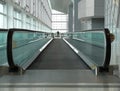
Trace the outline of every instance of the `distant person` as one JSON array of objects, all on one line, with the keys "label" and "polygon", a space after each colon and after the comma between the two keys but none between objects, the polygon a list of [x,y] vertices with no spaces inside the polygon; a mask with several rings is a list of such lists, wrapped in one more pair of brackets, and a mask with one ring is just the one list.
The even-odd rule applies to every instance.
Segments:
[{"label": "distant person", "polygon": [[57,32],[57,37],[59,37],[59,33],[60,34],[58,30]]}]

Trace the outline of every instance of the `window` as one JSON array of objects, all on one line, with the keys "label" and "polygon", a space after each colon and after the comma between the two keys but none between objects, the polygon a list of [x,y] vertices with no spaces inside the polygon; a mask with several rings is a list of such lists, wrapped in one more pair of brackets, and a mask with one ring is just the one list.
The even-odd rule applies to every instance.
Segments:
[{"label": "window", "polygon": [[56,31],[63,32],[67,32],[68,30],[68,15],[60,12],[58,11],[53,10],[52,13],[53,13],[52,16],[52,28],[53,32],[58,32]]},{"label": "window", "polygon": [[26,16],[26,28],[29,29],[31,28],[31,21],[29,16]]},{"label": "window", "polygon": [[53,29],[57,29],[61,30],[62,29],[66,29],[67,31],[67,23],[65,22],[53,22],[53,26],[52,27]]},{"label": "window", "polygon": [[3,4],[0,3],[0,13],[4,13],[4,8]]},{"label": "window", "polygon": [[[43,27],[43,30],[50,30],[51,28],[52,21],[51,20],[51,9],[48,5],[48,1],[46,0],[12,0],[12,2],[11,3],[7,2],[3,2],[6,0],[0,0],[1,1],[0,4],[0,28],[23,28],[37,30],[41,30],[42,26],[41,24],[42,24],[46,27]],[[13,5],[14,4],[16,5]]]},{"label": "window", "polygon": [[36,20],[33,19],[33,29],[36,30]]},{"label": "window", "polygon": [[65,15],[54,15],[53,13],[53,17],[52,20],[55,21],[68,21],[68,17]]},{"label": "window", "polygon": [[14,10],[14,28],[21,28],[22,26],[22,21],[21,18],[22,20],[21,12],[20,12],[16,10]]},{"label": "window", "polygon": [[0,28],[3,28],[4,24],[3,26],[4,22],[3,24],[4,19],[3,21],[3,15],[0,14]]},{"label": "window", "polygon": [[6,20],[6,15],[4,10],[5,8],[4,9],[4,4],[1,4],[0,2],[0,28],[6,28],[7,27],[6,23],[7,25]]}]

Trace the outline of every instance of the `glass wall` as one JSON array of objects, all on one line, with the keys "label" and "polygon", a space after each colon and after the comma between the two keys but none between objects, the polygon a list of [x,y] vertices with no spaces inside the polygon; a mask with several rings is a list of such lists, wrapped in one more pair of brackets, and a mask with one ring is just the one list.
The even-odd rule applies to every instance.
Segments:
[{"label": "glass wall", "polygon": [[68,30],[68,15],[61,12],[55,11],[57,10],[52,10],[52,29],[53,31],[51,32],[58,32],[56,31],[63,32],[67,32]]},{"label": "glass wall", "polygon": [[[41,49],[50,39],[51,38],[46,38],[46,33],[36,32],[22,31],[16,30],[13,35],[13,39],[12,42],[13,42],[12,46],[12,50],[14,63],[18,66],[23,67],[21,68],[26,69],[31,63],[34,59],[35,58],[36,58],[42,49]],[[26,50],[28,51],[25,51]]]},{"label": "glass wall", "polygon": [[[66,40],[64,41],[68,41],[66,43],[68,42],[69,45],[69,42],[72,46],[70,47],[73,48],[74,51],[83,59],[86,64],[88,64],[91,69],[95,69],[97,67],[108,67],[109,64],[107,63],[106,65],[106,62],[109,62],[110,52],[108,54],[108,49],[106,48],[110,48],[110,44],[109,46],[108,43],[105,41],[110,41],[105,38],[109,36],[107,36],[106,37],[105,31],[106,33],[109,31],[100,29],[99,30],[95,30],[91,31],[80,32],[68,33],[69,39],[68,37],[64,39]],[[109,35],[109,33],[107,34]]]},{"label": "glass wall", "polygon": [[[6,48],[7,44],[7,33],[8,33],[6,29],[6,31],[1,29],[0,30],[0,66],[4,66],[2,65],[7,66],[8,66],[7,59],[7,53],[5,52],[7,52]],[[1,32],[1,30],[2,30],[2,31]]]},{"label": "glass wall", "polygon": [[111,64],[115,64],[116,66],[116,64],[120,66],[120,60],[119,62],[120,56],[120,28],[119,24],[120,14],[120,0],[105,0],[105,27],[109,29],[111,33],[113,33],[115,35],[115,39],[113,43],[112,44],[112,55]]},{"label": "glass wall", "polygon": [[6,24],[6,18],[5,5],[4,3],[0,3],[0,28],[6,28],[7,27]]},{"label": "glass wall", "polygon": [[[8,0],[4,0],[6,1],[1,1],[0,4],[0,28],[23,28],[27,29],[43,31],[47,32],[51,32],[52,24],[52,17],[51,8],[48,2],[48,0],[10,0],[12,1]],[[44,26],[44,28],[40,27],[43,26]]]},{"label": "glass wall", "polygon": [[31,20],[29,16],[26,16],[26,29],[30,29],[31,27]]},{"label": "glass wall", "polygon": [[14,22],[12,23],[14,23],[13,27],[17,28],[21,28],[22,26],[22,19],[21,12],[16,10],[14,10]]}]

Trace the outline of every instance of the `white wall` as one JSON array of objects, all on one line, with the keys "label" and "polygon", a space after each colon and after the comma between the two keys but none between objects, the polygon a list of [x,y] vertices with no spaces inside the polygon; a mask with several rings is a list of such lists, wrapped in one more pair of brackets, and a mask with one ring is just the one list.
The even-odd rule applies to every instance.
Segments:
[{"label": "white wall", "polygon": [[104,17],[104,0],[80,0],[79,4],[78,5],[78,17],[79,19],[89,17]]},{"label": "white wall", "polygon": [[89,17],[90,15],[90,17],[93,16],[94,16],[94,0],[80,0],[80,2],[78,4],[78,18],[81,19],[79,18]]},{"label": "white wall", "polygon": [[86,0],[86,17],[93,17],[94,15],[95,2],[94,0]]}]

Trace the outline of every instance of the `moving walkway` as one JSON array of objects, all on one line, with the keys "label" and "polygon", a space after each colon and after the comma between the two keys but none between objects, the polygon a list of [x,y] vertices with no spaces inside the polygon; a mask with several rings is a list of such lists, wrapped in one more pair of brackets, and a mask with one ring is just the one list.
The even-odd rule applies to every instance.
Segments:
[{"label": "moving walkway", "polygon": [[[3,37],[1,39],[2,43],[1,46],[1,50],[5,49],[0,54],[3,55],[0,62],[2,67],[4,65],[8,66],[10,72],[15,72],[24,71],[28,69],[87,69],[103,71],[109,71],[110,58],[111,54],[111,46],[110,35],[109,30],[105,29],[92,30],[88,31],[84,31],[72,33],[66,33],[61,35],[63,39],[53,39],[51,33],[47,33],[35,31],[30,30],[30,31],[22,29],[10,29],[5,31],[1,29],[1,33]],[[4,49],[3,47],[4,44]]]},{"label": "moving walkway", "polygon": [[61,39],[54,39],[48,46],[35,60],[29,68],[30,69],[89,69],[89,68],[79,56],[75,54],[73,50],[72,52],[72,49]]},{"label": "moving walkway", "polygon": [[[0,42],[1,40],[0,49],[0,68],[1,72],[0,77],[0,90],[2,90],[6,88],[9,88],[13,90],[12,88],[24,88],[28,89],[32,91],[36,88],[41,89],[41,88],[46,89],[52,88],[50,89],[59,88],[73,88],[77,90],[79,88],[83,90],[81,91],[86,91],[91,88],[99,89],[103,88],[102,91],[105,91],[112,87],[113,88],[117,91],[119,91],[120,84],[120,80],[114,73],[113,75],[114,71],[115,70],[111,71],[110,59],[111,53],[111,45],[110,34],[108,30],[106,29],[100,29],[96,30],[84,31],[72,33],[66,33],[61,35],[62,39],[54,39],[51,34],[51,33],[40,32],[36,31],[31,31],[20,29],[13,29],[5,30],[1,29],[0,34],[1,35]],[[9,89],[5,90],[9,91]],[[109,87],[108,89],[106,88]],[[40,90],[43,91],[45,90]]]}]

